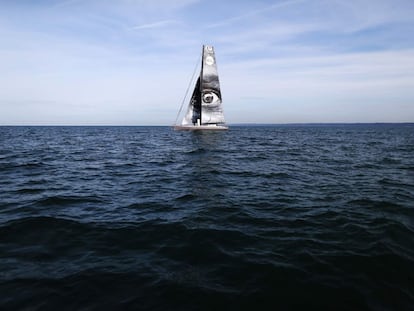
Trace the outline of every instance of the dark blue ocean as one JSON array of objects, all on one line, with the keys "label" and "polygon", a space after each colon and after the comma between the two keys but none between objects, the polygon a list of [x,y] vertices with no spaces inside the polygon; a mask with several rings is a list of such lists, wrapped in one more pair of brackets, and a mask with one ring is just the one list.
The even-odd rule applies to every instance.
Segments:
[{"label": "dark blue ocean", "polygon": [[0,310],[347,310],[414,310],[414,124],[316,125],[232,126],[228,132],[177,132],[168,127],[0,127]]}]

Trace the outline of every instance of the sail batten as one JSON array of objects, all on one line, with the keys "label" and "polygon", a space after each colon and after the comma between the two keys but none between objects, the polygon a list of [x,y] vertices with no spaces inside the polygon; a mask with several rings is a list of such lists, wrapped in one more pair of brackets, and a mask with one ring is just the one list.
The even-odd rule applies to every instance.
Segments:
[{"label": "sail batten", "polygon": [[226,129],[224,115],[222,107],[222,99],[214,49],[212,46],[203,46],[201,70],[192,94],[187,111],[182,121],[181,126],[176,127],[176,129]]}]

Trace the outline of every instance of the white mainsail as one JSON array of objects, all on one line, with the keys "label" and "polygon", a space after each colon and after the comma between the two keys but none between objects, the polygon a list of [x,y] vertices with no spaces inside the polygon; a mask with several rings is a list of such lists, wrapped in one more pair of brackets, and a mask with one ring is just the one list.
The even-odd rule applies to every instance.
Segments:
[{"label": "white mainsail", "polygon": [[213,46],[204,46],[203,51],[203,57],[201,75],[201,109],[202,113],[201,120],[201,124],[224,124],[225,122],[222,106],[222,99],[217,68],[214,50]]}]

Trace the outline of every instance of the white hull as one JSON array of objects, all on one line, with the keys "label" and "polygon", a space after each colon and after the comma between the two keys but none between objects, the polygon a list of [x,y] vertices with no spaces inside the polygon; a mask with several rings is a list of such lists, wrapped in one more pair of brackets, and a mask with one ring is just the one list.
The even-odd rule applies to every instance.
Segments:
[{"label": "white hull", "polygon": [[216,130],[214,131],[223,130],[228,130],[228,128],[227,126],[219,125],[185,125],[187,126],[181,125],[175,125],[174,128],[174,130],[186,130],[190,131],[207,130]]}]

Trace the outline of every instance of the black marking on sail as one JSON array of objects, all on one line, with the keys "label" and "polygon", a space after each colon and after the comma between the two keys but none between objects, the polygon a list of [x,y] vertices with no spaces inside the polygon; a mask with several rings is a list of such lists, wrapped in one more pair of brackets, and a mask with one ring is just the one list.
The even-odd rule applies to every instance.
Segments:
[{"label": "black marking on sail", "polygon": [[201,101],[200,82],[200,76],[198,79],[192,95],[190,103],[193,107],[192,123],[195,124],[197,124],[197,120],[200,119],[201,121]]}]

